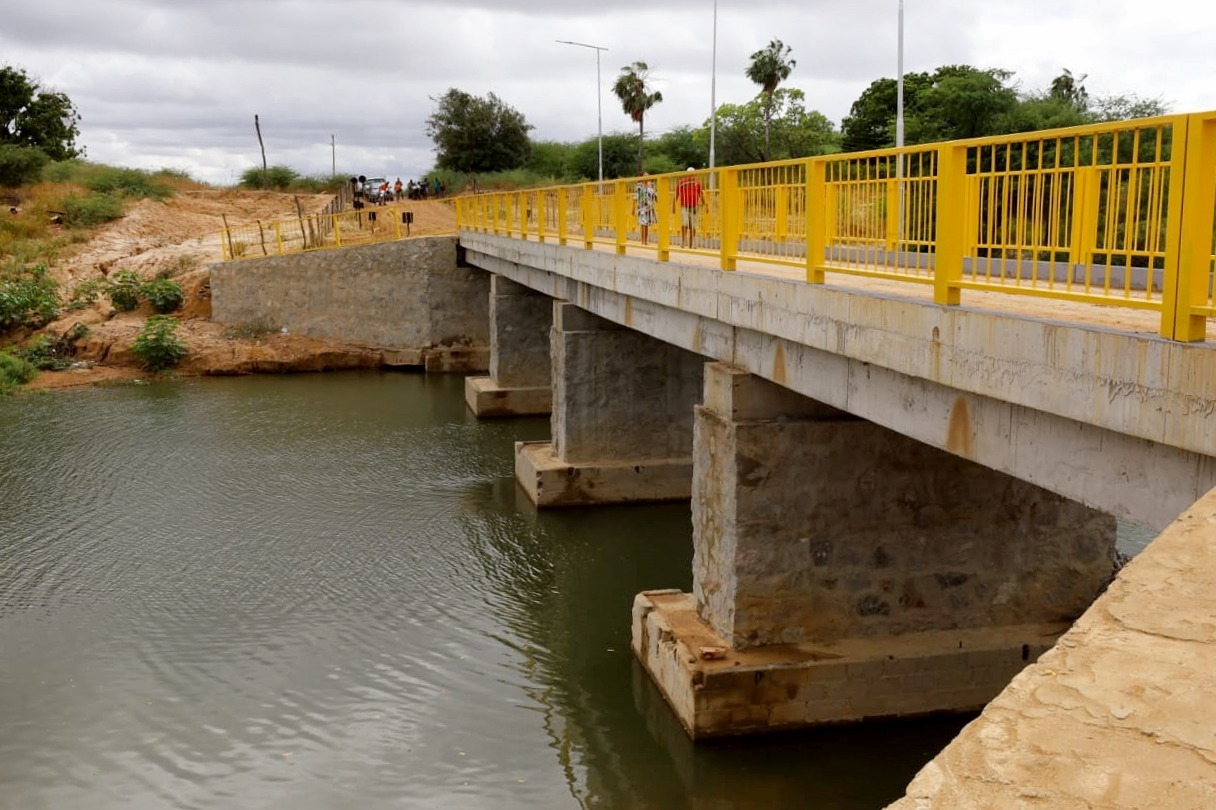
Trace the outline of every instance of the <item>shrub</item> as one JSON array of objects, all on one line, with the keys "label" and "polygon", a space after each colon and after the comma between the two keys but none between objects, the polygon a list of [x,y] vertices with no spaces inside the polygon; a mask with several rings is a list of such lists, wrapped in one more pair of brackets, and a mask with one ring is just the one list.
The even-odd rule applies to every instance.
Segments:
[{"label": "shrub", "polygon": [[92,227],[104,224],[120,217],[123,211],[122,200],[118,197],[107,194],[93,194],[86,196],[71,195],[62,202],[64,223],[71,227]]},{"label": "shrub", "polygon": [[82,324],[78,324],[61,336],[40,336],[25,346],[16,351],[16,355],[40,370],[62,370],[69,367],[75,354],[75,343],[87,335],[89,331],[88,327]]},{"label": "shrub", "polygon": [[[265,175],[266,187],[270,189],[281,190],[286,190],[298,182],[300,178],[296,171],[287,166],[281,165],[267,167]],[[263,168],[254,166],[249,168],[242,172],[239,185],[244,188],[259,189],[263,188]]]},{"label": "shrub", "polygon": [[143,297],[150,302],[155,310],[160,313],[166,313],[180,308],[184,301],[184,295],[180,284],[168,278],[159,277],[143,285]]},{"label": "shrub", "polygon": [[152,371],[159,371],[177,365],[187,352],[185,342],[177,336],[178,321],[170,316],[162,315],[154,315],[149,317],[142,330],[133,343],[132,349],[134,353],[143,363],[146,368]]},{"label": "shrub", "polygon": [[37,182],[48,160],[47,155],[38,148],[8,144],[0,144],[0,187],[19,187]]},{"label": "shrub", "polygon": [[28,361],[0,349],[0,396],[9,395],[15,392],[19,386],[29,382],[37,371]]},{"label": "shrub", "polygon": [[120,270],[106,281],[106,293],[117,310],[124,312],[131,311],[138,307],[144,296],[144,284],[142,278],[132,270]]},{"label": "shrub", "polygon": [[70,311],[82,309],[95,302],[105,290],[106,282],[101,279],[89,279],[78,283],[74,286],[68,302],[65,308]]},{"label": "shrub", "polygon": [[59,302],[56,282],[47,275],[46,265],[38,265],[30,269],[11,270],[0,274],[0,333],[18,326],[41,327],[59,315]]},{"label": "shrub", "polygon": [[137,169],[113,167],[99,167],[97,171],[84,182],[91,191],[104,195],[161,200],[172,195],[172,190],[169,186],[155,180],[151,173]]}]

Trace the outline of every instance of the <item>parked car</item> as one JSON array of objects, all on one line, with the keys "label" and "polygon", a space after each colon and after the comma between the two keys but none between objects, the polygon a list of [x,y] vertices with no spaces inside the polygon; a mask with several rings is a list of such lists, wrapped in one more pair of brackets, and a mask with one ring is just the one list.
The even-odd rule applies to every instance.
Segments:
[{"label": "parked car", "polygon": [[364,196],[368,203],[377,203],[382,202],[382,197],[381,186],[387,184],[387,179],[383,177],[369,177],[364,184]]}]

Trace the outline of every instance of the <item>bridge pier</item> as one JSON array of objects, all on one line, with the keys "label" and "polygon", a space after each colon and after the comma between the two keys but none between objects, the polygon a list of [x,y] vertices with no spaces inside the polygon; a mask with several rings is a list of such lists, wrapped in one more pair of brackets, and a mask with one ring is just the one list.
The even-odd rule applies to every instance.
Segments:
[{"label": "bridge pier", "polygon": [[549,334],[552,321],[552,298],[494,273],[490,279],[490,364],[488,377],[467,377],[465,383],[466,404],[477,417],[501,417],[550,414],[552,396],[549,349]]},{"label": "bridge pier", "polygon": [[553,383],[552,442],[517,442],[515,462],[516,477],[534,504],[546,507],[688,499],[692,489],[693,409],[701,394],[704,358],[603,319],[569,303],[557,301],[553,307],[551,345]]},{"label": "bridge pier", "polygon": [[724,364],[706,365],[704,405],[696,408],[693,488],[694,592],[648,591],[635,599],[631,645],[693,738],[981,708],[1089,606],[1113,571],[1115,519],[1023,482],[886,430]]}]

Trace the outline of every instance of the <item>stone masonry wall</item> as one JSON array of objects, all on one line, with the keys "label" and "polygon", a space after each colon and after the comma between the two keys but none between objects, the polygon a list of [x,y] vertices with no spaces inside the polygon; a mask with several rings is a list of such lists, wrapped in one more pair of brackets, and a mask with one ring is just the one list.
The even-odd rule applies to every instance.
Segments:
[{"label": "stone masonry wall", "polygon": [[276,257],[254,258],[211,266],[212,320],[234,326],[255,324],[314,337],[338,339],[365,346],[397,350],[421,349],[439,346],[489,346],[489,274],[475,268],[457,266],[455,237],[428,237]]},{"label": "stone masonry wall", "polygon": [[1046,491],[865,422],[847,417],[731,419],[708,406],[697,408],[694,478],[694,588],[702,617],[735,647],[861,637],[945,629],[1072,621],[1084,611],[1113,569],[1114,519]]}]

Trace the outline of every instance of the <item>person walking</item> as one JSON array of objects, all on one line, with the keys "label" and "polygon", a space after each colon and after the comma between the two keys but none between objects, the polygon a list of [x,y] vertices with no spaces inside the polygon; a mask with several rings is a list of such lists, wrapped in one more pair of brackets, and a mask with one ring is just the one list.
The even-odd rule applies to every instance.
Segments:
[{"label": "person walking", "polygon": [[[677,182],[675,198],[680,208],[681,224],[681,238],[682,246],[691,249],[694,243],[699,207],[705,198],[703,188],[698,178],[693,174],[687,174]],[[692,173],[696,170],[692,167],[688,167],[687,173]]]},{"label": "person walking", "polygon": [[656,191],[652,182],[645,179],[650,174],[644,171],[641,178],[637,183],[635,189],[635,213],[640,230],[641,242],[649,245],[648,232],[649,226],[657,223],[655,207],[656,197]]}]

